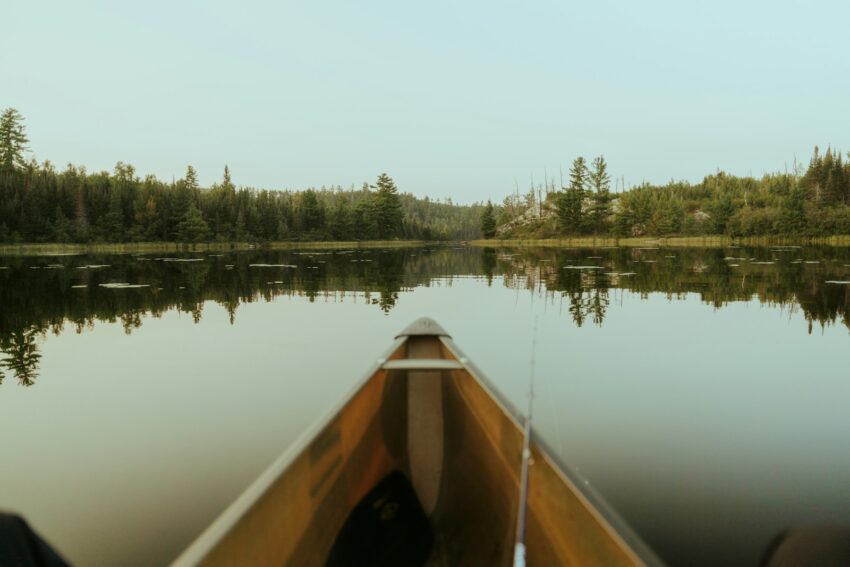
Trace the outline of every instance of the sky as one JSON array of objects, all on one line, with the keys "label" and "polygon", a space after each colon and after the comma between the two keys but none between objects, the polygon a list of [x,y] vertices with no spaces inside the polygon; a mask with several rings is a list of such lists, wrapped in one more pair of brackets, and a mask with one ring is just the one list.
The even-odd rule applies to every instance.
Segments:
[{"label": "sky", "polygon": [[204,186],[217,181],[227,163],[237,185],[283,189],[360,184],[386,171],[404,192],[462,202],[497,199],[547,178],[557,182],[575,157],[604,155],[613,175],[627,184],[685,179],[696,182],[718,169],[741,175],[760,175],[807,162],[815,145],[850,149],[850,75],[848,67],[850,4],[840,1],[656,1],[426,2],[368,1],[241,2],[153,0],[144,2],[3,0],[0,46],[0,108],[15,107],[24,115],[32,151],[38,160],[85,165],[90,170],[111,170],[119,160],[166,180],[182,177],[188,163],[195,167]]}]

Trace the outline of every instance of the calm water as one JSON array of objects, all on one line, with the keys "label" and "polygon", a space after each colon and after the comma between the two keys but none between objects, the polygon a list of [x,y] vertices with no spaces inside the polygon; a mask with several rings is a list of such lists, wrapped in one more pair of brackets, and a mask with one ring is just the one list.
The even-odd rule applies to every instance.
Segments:
[{"label": "calm water", "polygon": [[770,539],[785,526],[815,523],[850,523],[850,375],[847,362],[850,349],[850,250],[823,248],[505,250],[449,248],[314,252],[242,252],[217,256],[197,253],[164,260],[156,255],[0,257],[0,508],[18,510],[71,560],[80,565],[149,565],[169,562],[315,419],[344,394],[406,324],[423,315],[434,317],[508,397],[523,406],[533,323],[538,318],[536,426],[567,462],[574,464],[665,560],[674,565],[754,565]]}]

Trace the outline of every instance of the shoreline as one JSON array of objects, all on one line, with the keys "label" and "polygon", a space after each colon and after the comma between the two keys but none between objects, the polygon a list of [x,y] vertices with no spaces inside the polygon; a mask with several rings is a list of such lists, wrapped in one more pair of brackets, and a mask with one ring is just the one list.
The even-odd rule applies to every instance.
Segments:
[{"label": "shoreline", "polygon": [[312,249],[358,248],[363,249],[386,248],[411,248],[429,245],[448,244],[442,241],[394,240],[392,241],[288,241],[270,242],[261,244],[245,242],[184,243],[174,242],[101,243],[90,244],[40,243],[16,244],[0,244],[0,255],[12,256],[113,253],[118,254],[126,253],[187,252],[211,252],[246,251]]},{"label": "shoreline", "polygon": [[[237,242],[186,243],[172,242],[101,243],[94,244],[44,243],[0,244],[0,256],[149,253],[170,252],[222,252],[256,250],[338,249],[343,248],[365,249],[388,248],[411,248],[459,244],[455,241],[392,240],[388,241],[281,241],[262,243]],[[459,242],[474,247],[512,247],[583,248],[618,247],[629,248],[654,246],[659,247],[691,247],[714,248],[745,245],[752,246],[800,246],[805,245],[850,246],[850,235],[836,235],[827,237],[737,237],[715,236],[631,237],[626,238],[610,237],[577,237],[542,239],[479,239]]]},{"label": "shoreline", "polygon": [[754,246],[796,246],[809,245],[850,246],[850,234],[824,237],[737,237],[715,236],[639,237],[618,238],[614,237],[579,237],[552,239],[481,239],[470,241],[470,245],[480,247],[532,247],[577,248],[619,247],[628,248],[654,246],[661,247],[689,247],[716,248],[745,245]]}]

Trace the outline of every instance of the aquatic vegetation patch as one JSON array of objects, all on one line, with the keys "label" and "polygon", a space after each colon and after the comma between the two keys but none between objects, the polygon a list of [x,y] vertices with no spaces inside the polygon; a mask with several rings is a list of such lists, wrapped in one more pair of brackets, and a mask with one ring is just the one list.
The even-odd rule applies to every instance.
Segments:
[{"label": "aquatic vegetation patch", "polygon": [[131,284],[124,282],[111,282],[113,283],[97,284],[101,287],[109,289],[129,289],[144,288],[151,287],[147,284]]}]

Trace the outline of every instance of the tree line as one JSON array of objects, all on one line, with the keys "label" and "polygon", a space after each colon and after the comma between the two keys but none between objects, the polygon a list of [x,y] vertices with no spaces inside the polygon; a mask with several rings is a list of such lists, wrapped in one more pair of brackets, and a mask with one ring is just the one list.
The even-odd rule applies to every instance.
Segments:
[{"label": "tree line", "polygon": [[568,182],[556,190],[554,181],[531,188],[526,195],[509,195],[498,207],[488,203],[482,212],[480,223],[485,237],[532,238],[591,235],[627,237],[685,235],[770,236],[825,236],[850,234],[850,161],[845,161],[841,153],[828,148],[823,154],[817,147],[804,173],[799,171],[767,174],[760,178],[735,176],[721,171],[704,177],[702,182],[673,181],[660,185],[644,183],[623,192],[612,192],[608,165],[602,155],[589,163],[582,157],[575,158],[570,169]]},{"label": "tree line", "polygon": [[480,205],[461,206],[400,193],[391,177],[383,172],[373,184],[364,183],[360,189],[335,187],[297,191],[273,191],[236,186],[226,165],[220,181],[207,188],[200,187],[196,170],[190,165],[181,179],[168,183],[149,175],[140,177],[132,165],[120,161],[111,172],[88,173],[85,168],[71,165],[60,171],[50,162],[39,163],[26,157],[28,140],[21,115],[9,107],[0,116],[0,242],[123,242],[156,241],[198,242],[207,241],[354,240],[386,240],[399,238],[422,240],[465,240],[479,237]]}]

